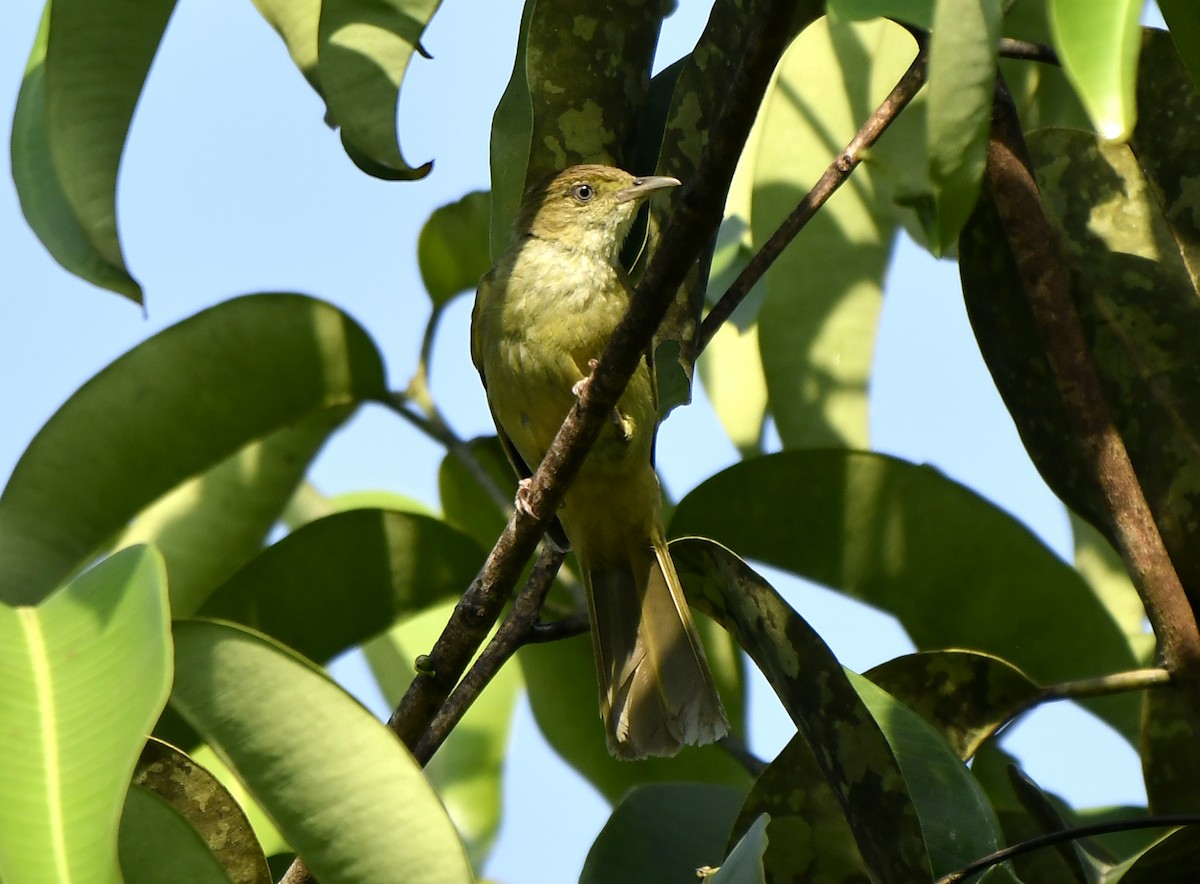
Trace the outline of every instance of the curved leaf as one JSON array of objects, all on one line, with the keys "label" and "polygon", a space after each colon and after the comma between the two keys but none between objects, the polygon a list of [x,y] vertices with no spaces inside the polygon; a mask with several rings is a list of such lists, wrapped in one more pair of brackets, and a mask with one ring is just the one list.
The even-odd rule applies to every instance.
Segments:
[{"label": "curved leaf", "polygon": [[855,21],[881,17],[885,17],[915,25],[928,30],[932,25],[936,0],[827,0],[829,15],[844,21]]},{"label": "curved leaf", "polygon": [[764,865],[764,856],[769,844],[766,832],[769,817],[762,814],[750,827],[734,847],[715,875],[711,876],[711,884],[766,884]]},{"label": "curved leaf", "polygon": [[[420,36],[440,4],[440,0],[325,0],[321,3],[317,39],[317,77],[326,99],[330,120],[341,128],[343,141],[355,162],[368,173],[390,179],[409,180],[423,178],[432,168],[431,162],[412,168],[401,154],[396,121],[399,91],[412,54],[419,50]],[[358,162],[355,151],[366,157],[367,163]]]},{"label": "curved leaf", "polygon": [[[774,419],[785,448],[839,443],[865,446],[867,435],[867,386],[885,273],[896,221],[889,200],[879,191],[872,169],[864,166],[842,187],[771,267],[766,276],[767,294],[758,317],[759,345]],[[751,228],[754,247],[760,246],[797,204],[891,88],[915,55],[915,43],[905,31],[889,22],[836,26],[823,19],[805,30],[783,56],[775,85],[762,108],[762,129],[755,160]]]},{"label": "curved leaf", "polygon": [[1158,7],[1169,29],[1173,41],[1179,52],[1180,57],[1190,74],[1194,85],[1200,85],[1200,12],[1190,0],[1157,0]]},{"label": "curved leaf", "polygon": [[[502,667],[425,766],[425,776],[436,791],[464,841],[473,867],[480,870],[488,856],[499,830],[502,808],[502,779],[513,711],[521,684],[520,668],[510,662]],[[415,675],[413,660],[430,649],[445,627],[456,601],[450,600],[429,608],[364,645],[364,653],[389,705],[395,708]]]},{"label": "curved leaf", "polygon": [[1107,0],[1084,4],[1071,0],[1050,0],[1050,16],[1056,48],[1065,72],[1078,93],[1098,132],[1108,140],[1126,140],[1132,131],[1137,115],[1135,92],[1140,34],[1139,20],[1144,3],[1140,0]]},{"label": "curved leaf", "polygon": [[1105,877],[1104,884],[1190,884],[1200,859],[1200,826],[1192,825],[1169,832],[1147,849],[1126,863],[1118,867]]},{"label": "curved leaf", "polygon": [[899,657],[875,667],[865,674],[869,680],[919,714],[943,734],[962,760],[972,757],[985,740],[1005,724],[1038,700],[1042,691],[1024,673],[1001,658],[969,651],[946,650],[925,652]]},{"label": "curved leaf", "polygon": [[47,5],[28,63],[17,100],[11,138],[12,175],[24,216],[27,222],[54,259],[67,270],[94,284],[118,293],[138,303],[143,301],[140,287],[127,271],[119,252],[115,263],[89,237],[89,232],[68,199],[51,151],[47,115],[46,56],[51,12]]},{"label": "curved leaf", "polygon": [[579,879],[580,884],[605,884],[616,881],[652,881],[656,884],[695,884],[697,868],[720,865],[730,830],[743,798],[742,791],[727,787],[686,783],[658,784],[634,787],[618,804],[590,849]]},{"label": "curved leaf", "polygon": [[761,669],[811,750],[828,786],[841,804],[863,858],[878,880],[915,881],[930,880],[929,858],[921,838],[921,825],[896,759],[877,722],[825,643],[779,596],[771,586],[730,551],[704,538],[688,538],[672,543],[671,552],[689,600],[727,629]]},{"label": "curved leaf", "polygon": [[311,86],[323,97],[317,66],[318,58],[318,30],[322,0],[252,0],[259,13],[276,31],[284,42],[294,62]]},{"label": "curved leaf", "polygon": [[[1006,658],[1043,684],[1125,670],[1136,665],[1120,630],[1080,577],[1016,520],[938,472],[882,455],[841,450],[786,451],[736,465],[703,482],[678,504],[669,534],[704,534],[725,543],[745,557],[762,561],[841,591],[895,614],[919,649],[970,648]],[[1137,700],[1129,696],[1090,701],[1086,704],[1132,739],[1137,732]]]},{"label": "curved leaf", "polygon": [[[479,479],[452,451],[441,462],[438,473],[439,494],[446,521],[474,538],[481,547],[490,548],[504,529],[510,514],[499,507],[498,502],[481,485]],[[509,501],[516,499],[517,479],[496,436],[474,438],[467,443],[467,450]]]},{"label": "curved leaf", "polygon": [[488,240],[488,229],[491,207],[490,192],[476,191],[467,194],[458,201],[435,209],[423,226],[418,239],[417,260],[424,285],[435,307],[440,307],[461,292],[474,289],[491,265]]},{"label": "curved leaf", "polygon": [[[199,834],[175,807],[155,792],[136,785],[130,786],[122,814],[119,843],[121,870],[126,880],[146,884],[231,884],[237,880],[228,875]],[[270,882],[269,872],[266,878],[256,880]]]},{"label": "curved leaf", "polygon": [[383,365],[371,340],[353,320],[329,304],[298,295],[272,294],[240,297],[208,309],[150,338],[112,363],[75,393],[39,432],[19,461],[0,499],[0,599],[19,603],[39,600],[126,525],[136,513],[176,486],[227,458],[246,445],[327,408],[345,406],[386,393]]},{"label": "curved leaf", "polygon": [[175,628],[177,674],[170,703],[228,762],[318,879],[325,882],[393,880],[397,869],[405,870],[405,881],[445,884],[474,881],[462,845],[447,815],[412,757],[387,729],[318,669],[259,635],[228,624],[200,620],[177,622]]},{"label": "curved leaf", "polygon": [[171,681],[170,636],[163,561],[152,548],[135,547],[104,560],[35,607],[0,608],[0,722],[0,795],[0,878],[7,881],[64,881],[119,882],[117,836],[123,798],[145,737],[165,703]]},{"label": "curved leaf", "polygon": [[[194,760],[168,744],[151,738],[143,749],[134,774],[131,795],[138,789],[152,793],[168,805],[198,836],[202,844],[238,884],[271,884],[272,880],[265,857],[246,816],[236,800],[214,775]],[[155,837],[142,828],[131,824],[128,797],[121,832],[121,861],[126,877],[136,881],[151,880],[144,875],[156,867],[161,874],[170,872],[171,862],[164,862],[163,855],[172,856],[170,852],[155,847]],[[146,870],[131,875],[132,868],[127,860],[131,851],[144,851],[147,844],[152,848],[146,851]]]},{"label": "curved leaf", "polygon": [[312,659],[323,661],[388,629],[399,617],[422,610],[434,603],[460,594],[481,567],[485,554],[471,539],[436,519],[411,513],[366,509],[339,513],[311,522],[271,546],[219,588],[202,608],[203,615],[228,620],[258,629]]}]

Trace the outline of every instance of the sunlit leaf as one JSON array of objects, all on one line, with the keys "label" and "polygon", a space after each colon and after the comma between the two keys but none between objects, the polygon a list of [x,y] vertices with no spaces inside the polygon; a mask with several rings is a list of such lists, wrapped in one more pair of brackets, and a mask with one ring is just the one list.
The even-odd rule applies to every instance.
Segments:
[{"label": "sunlit leaf", "polygon": [[[894,211],[875,186],[873,170],[863,166],[817,215],[771,267],[766,276],[767,294],[759,314],[758,335],[772,413],[785,448],[840,443],[867,447],[867,381],[871,371],[874,337],[895,224]],[[754,192],[750,222],[754,248],[758,248],[794,208],[903,73],[917,51],[911,36],[890,22],[834,25],[823,19],[805,30],[786,52],[762,111],[762,129],[754,165]]]},{"label": "sunlit leaf", "polygon": [[[1080,577],[1018,521],[935,470],[877,454],[832,449],[784,452],[735,465],[703,482],[678,504],[668,534],[699,534],[717,539],[745,557],[765,562],[849,594],[896,615],[919,649],[969,648],[1004,657],[1042,684],[1127,670],[1137,665],[1120,630]],[[1117,697],[1087,702],[1090,707],[1133,740],[1137,732],[1137,698]]]},{"label": "sunlit leaf", "polygon": [[[126,881],[135,881],[139,884],[233,884],[248,879],[237,879],[229,875],[198,833],[177,809],[157,793],[135,784],[127,792],[121,823],[119,844],[121,869]],[[271,879],[264,860],[261,865],[266,878],[250,879],[269,883]]]},{"label": "sunlit leaf", "polygon": [[592,846],[579,879],[580,884],[604,884],[615,881],[652,881],[658,884],[694,884],[698,867],[720,865],[732,825],[743,798],[742,791],[727,787],[687,783],[661,784],[637,786],[618,804]]},{"label": "sunlit leaf", "polygon": [[460,292],[474,289],[491,264],[489,253],[488,230],[490,215],[490,194],[485,191],[474,191],[455,202],[436,208],[423,226],[418,241],[418,265],[426,290],[435,306],[443,305]]},{"label": "sunlit leaf", "polygon": [[318,28],[322,0],[251,0],[261,15],[276,31],[284,42],[295,64],[317,92],[322,95],[317,67],[318,55]]},{"label": "sunlit leaf", "polygon": [[12,603],[34,603],[110,541],[139,511],[182,483],[220,463],[250,443],[326,409],[343,407],[386,393],[383,365],[372,341],[353,320],[329,304],[294,294],[245,296],[217,305],[157,334],[116,360],[76,392],[41,429],[17,464],[0,500],[0,598]]},{"label": "sunlit leaf", "polygon": [[764,854],[769,845],[766,833],[768,817],[762,814],[750,827],[734,847],[718,871],[710,880],[712,884],[766,884],[764,865]]},{"label": "sunlit leaf", "polygon": [[401,617],[424,609],[435,602],[460,595],[481,566],[485,554],[471,539],[437,519],[410,513],[363,509],[339,513],[311,522],[265,550],[214,593],[201,613],[256,628],[312,659],[324,662],[340,652],[386,630]]},{"label": "sunlit leaf", "polygon": [[1156,647],[1155,637],[1149,629],[1143,604],[1120,557],[1100,532],[1087,522],[1070,513],[1075,552],[1075,567],[1085,579],[1098,599],[1109,611],[1124,633],[1134,655],[1141,665],[1151,665]]},{"label": "sunlit leaf", "polygon": [[170,632],[163,561],[151,548],[134,547],[106,559],[45,599],[38,607],[0,607],[0,722],[0,795],[0,878],[9,882],[70,881],[119,882],[117,832],[125,793],[145,738],[166,701],[171,681]]},{"label": "sunlit leaf", "polygon": [[177,674],[170,702],[230,764],[320,881],[393,880],[397,869],[404,869],[406,882],[473,882],[465,852],[449,818],[410,754],[380,722],[318,669],[262,636],[228,624],[198,620],[175,624]]},{"label": "sunlit leaf", "polygon": [[1050,0],[1050,10],[1056,48],[1065,72],[1077,91],[1098,132],[1106,139],[1128,139],[1136,120],[1135,85],[1140,37],[1139,19],[1144,4],[1143,0],[1096,0],[1086,4],[1071,0]]}]

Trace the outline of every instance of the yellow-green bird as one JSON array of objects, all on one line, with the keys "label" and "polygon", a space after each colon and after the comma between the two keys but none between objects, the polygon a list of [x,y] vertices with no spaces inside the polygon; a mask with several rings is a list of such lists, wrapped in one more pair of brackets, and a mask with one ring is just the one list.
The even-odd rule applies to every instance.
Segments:
[{"label": "yellow-green bird", "polygon": [[[559,517],[579,560],[589,603],[602,714],[610,753],[624,759],[674,755],[683,744],[706,744],[727,735],[728,723],[668,550],[661,519],[661,493],[653,464],[658,408],[653,372],[644,358],[566,495]],[[642,201],[680,181],[666,177],[641,177],[600,164],[568,168],[528,190],[521,204],[509,246],[480,284],[472,318],[471,355],[481,376],[501,440],[522,479],[540,463],[576,398],[577,385],[587,378],[625,312],[633,290],[619,260],[619,251]]]}]

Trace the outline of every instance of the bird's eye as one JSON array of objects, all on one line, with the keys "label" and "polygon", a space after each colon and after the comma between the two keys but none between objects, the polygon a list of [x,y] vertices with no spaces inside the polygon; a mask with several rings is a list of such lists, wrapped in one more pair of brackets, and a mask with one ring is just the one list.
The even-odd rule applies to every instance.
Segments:
[{"label": "bird's eye", "polygon": [[571,190],[573,196],[580,202],[588,202],[594,195],[594,191],[592,187],[585,183],[578,183],[573,186]]}]

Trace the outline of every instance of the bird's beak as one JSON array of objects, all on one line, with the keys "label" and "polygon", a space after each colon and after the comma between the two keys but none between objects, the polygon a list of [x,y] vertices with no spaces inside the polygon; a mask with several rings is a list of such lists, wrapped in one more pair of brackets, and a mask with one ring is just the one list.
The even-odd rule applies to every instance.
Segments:
[{"label": "bird's beak", "polygon": [[638,201],[648,198],[656,192],[681,185],[680,181],[674,177],[664,176],[648,176],[635,179],[630,186],[619,191],[615,195],[617,202],[624,202],[634,200]]}]

